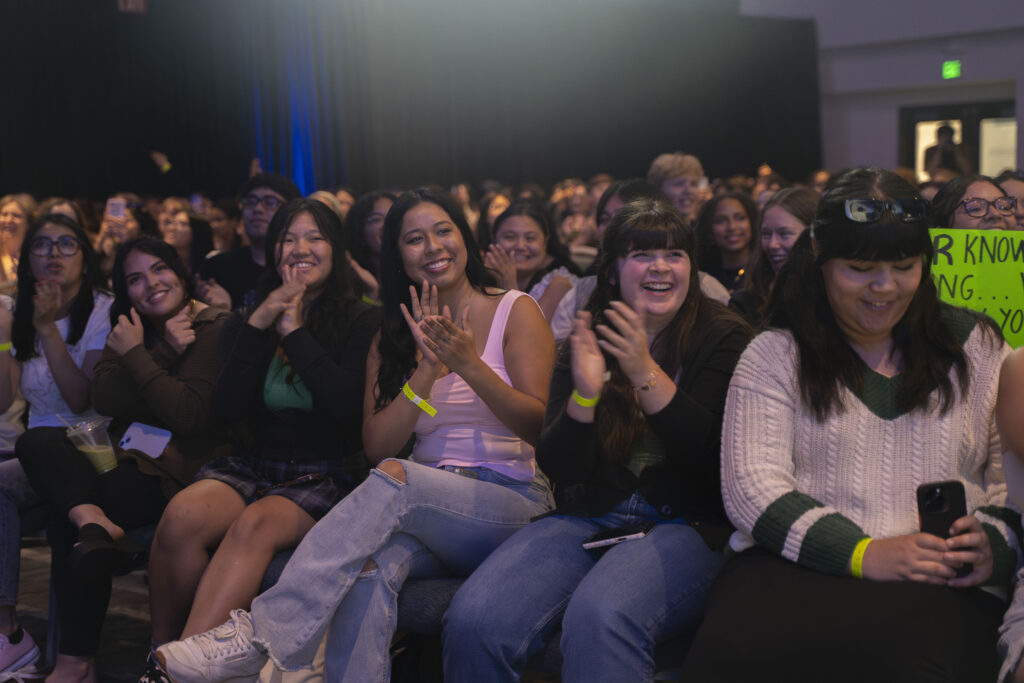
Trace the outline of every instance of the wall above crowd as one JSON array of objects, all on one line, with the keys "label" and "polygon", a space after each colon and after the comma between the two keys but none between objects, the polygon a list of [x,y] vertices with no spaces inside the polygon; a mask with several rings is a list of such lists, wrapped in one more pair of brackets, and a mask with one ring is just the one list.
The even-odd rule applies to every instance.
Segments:
[{"label": "wall above crowd", "polygon": [[711,177],[752,171],[766,160],[788,177],[799,178],[821,164],[815,31],[811,21],[739,17],[732,13],[700,11],[700,3],[551,2],[374,0],[285,2],[264,0],[150,0],[145,15],[119,14],[115,0],[36,0],[31,3],[5,3],[0,13],[9,35],[4,48],[17,66],[6,94],[7,138],[0,173],[2,191],[101,196],[120,189],[152,190],[156,171],[147,153],[154,148],[167,153],[190,190],[229,194],[246,174],[250,157],[259,156],[265,168],[289,174],[306,190],[348,184],[359,189],[494,178],[507,184],[607,172],[619,176],[642,175],[654,155],[682,149],[700,155]]}]

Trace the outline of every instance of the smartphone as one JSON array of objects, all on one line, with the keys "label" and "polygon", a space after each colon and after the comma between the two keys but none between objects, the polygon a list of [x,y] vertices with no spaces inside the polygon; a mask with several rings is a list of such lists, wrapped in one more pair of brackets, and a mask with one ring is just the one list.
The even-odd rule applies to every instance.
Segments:
[{"label": "smartphone", "polygon": [[109,216],[113,218],[124,218],[126,209],[126,200],[121,197],[112,197],[107,200],[106,211]]},{"label": "smartphone", "polygon": [[[949,529],[956,520],[967,515],[965,490],[962,482],[954,480],[922,484],[917,489],[917,498],[921,531],[945,539],[949,537]],[[958,577],[967,576],[973,569],[973,565],[968,563],[956,571]]]},{"label": "smartphone", "polygon": [[589,550],[608,547],[627,541],[640,539],[647,535],[654,526],[654,522],[647,522],[639,524],[606,529],[594,535],[582,543],[583,548]]}]

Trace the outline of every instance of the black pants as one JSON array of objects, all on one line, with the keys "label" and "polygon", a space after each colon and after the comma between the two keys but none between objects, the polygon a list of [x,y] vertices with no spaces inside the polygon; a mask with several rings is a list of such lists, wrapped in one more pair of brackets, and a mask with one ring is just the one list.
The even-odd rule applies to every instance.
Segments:
[{"label": "black pants", "polygon": [[132,459],[122,459],[117,468],[101,475],[97,473],[86,457],[67,439],[63,428],[38,427],[27,431],[17,441],[15,451],[33,488],[54,512],[49,534],[51,549],[53,578],[61,629],[60,654],[90,657],[98,652],[102,624],[110,597],[112,576],[88,582],[70,572],[68,561],[70,552],[77,539],[77,529],[68,521],[67,512],[76,505],[91,504],[99,506],[113,522],[127,531],[158,522],[167,502],[158,477],[141,474]]},{"label": "black pants", "polygon": [[996,650],[997,630],[1006,606],[999,599],[979,589],[954,589],[913,582],[875,582],[822,574],[754,548],[731,559],[720,572],[708,598],[706,618],[697,633],[681,673],[681,680],[721,683],[778,680],[790,682],[919,683],[995,681],[998,670]]}]

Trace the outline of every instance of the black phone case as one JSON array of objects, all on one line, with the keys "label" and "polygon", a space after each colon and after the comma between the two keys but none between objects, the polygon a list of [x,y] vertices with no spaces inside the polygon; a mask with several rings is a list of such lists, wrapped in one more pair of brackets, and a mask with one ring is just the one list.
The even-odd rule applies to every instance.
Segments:
[{"label": "black phone case", "polygon": [[[962,482],[956,480],[922,484],[917,489],[917,499],[921,531],[945,539],[949,537],[949,529],[956,520],[967,515],[965,490]],[[967,563],[956,572],[958,577],[966,576],[973,570],[973,566]],[[933,494],[941,489],[941,500]]]}]

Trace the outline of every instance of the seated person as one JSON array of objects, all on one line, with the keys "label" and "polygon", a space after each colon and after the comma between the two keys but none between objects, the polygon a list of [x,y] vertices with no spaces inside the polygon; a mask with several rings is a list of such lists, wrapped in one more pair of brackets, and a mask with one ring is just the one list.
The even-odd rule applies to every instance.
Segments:
[{"label": "seated person", "polygon": [[[651,680],[655,672],[653,650],[657,642],[697,627],[705,594],[724,558],[721,552],[730,529],[720,498],[719,459],[722,412],[731,371],[751,334],[739,316],[704,296],[697,285],[695,233],[667,201],[639,200],[620,209],[605,232],[597,292],[585,312],[580,312],[553,379],[545,426],[537,450],[538,462],[563,492],[557,513],[526,525],[488,557],[460,589],[445,616],[445,679],[461,681],[519,681],[528,660],[561,624],[562,678],[567,681]],[[650,527],[645,537],[603,549],[585,550],[581,545],[597,533],[640,524]]]},{"label": "seated person", "polygon": [[552,330],[556,343],[565,339],[571,331],[574,312],[574,296],[572,290],[581,273],[570,258],[566,248],[553,233],[546,211],[535,200],[517,200],[493,222],[493,243],[480,245],[485,252],[484,264],[494,272],[500,287],[526,292],[537,301]]},{"label": "seated person", "polygon": [[[737,529],[729,543],[735,553],[722,569],[708,597],[706,614],[680,674],[685,681],[992,681],[996,674],[995,641],[1008,581],[1018,563],[1012,513],[1007,509],[1001,450],[995,424],[996,381],[1008,348],[991,319],[940,302],[929,271],[933,250],[926,207],[910,184],[887,170],[862,168],[843,173],[821,199],[812,230],[800,236],[771,295],[768,330],[754,338],[736,366],[727,397],[722,438],[722,489],[726,510]],[[920,485],[952,480],[963,484],[968,514],[951,521],[948,538],[921,532],[916,492]]]},{"label": "seated person", "polygon": [[[533,447],[539,434],[556,350],[549,329],[536,303],[522,292],[498,290],[483,264],[463,214],[445,191],[421,189],[401,194],[386,219],[381,263],[384,322],[368,359],[363,432],[368,458],[377,465],[365,482],[333,508],[300,544],[275,586],[253,601],[251,612],[234,610],[230,622],[213,630],[160,648],[157,655],[174,681],[218,680],[256,675],[270,657],[280,669],[309,666],[326,632],[325,680],[385,681],[390,675],[389,649],[395,629],[397,594],[408,576],[467,575],[500,543],[535,516],[551,508],[551,492],[546,477],[536,470]],[[413,435],[415,440],[410,460],[395,460]]]},{"label": "seated person", "polygon": [[243,229],[249,241],[248,246],[238,247],[206,259],[200,268],[200,281],[197,286],[197,293],[204,302],[230,306],[234,311],[244,306],[251,307],[255,302],[255,287],[266,269],[265,246],[268,227],[279,206],[289,200],[301,197],[301,193],[292,181],[281,175],[270,173],[260,173],[249,178],[243,186],[239,194]]},{"label": "seated person", "polygon": [[1016,228],[1015,215],[1016,202],[990,177],[978,175],[971,175],[956,178],[946,183],[936,194],[932,202],[935,227],[965,229],[1008,230]]},{"label": "seated person", "polygon": [[733,294],[729,302],[730,307],[740,312],[748,322],[757,328],[760,324],[773,282],[799,236],[810,224],[814,217],[820,195],[809,187],[798,186],[780,190],[766,204],[760,215],[760,224],[757,231],[760,235],[760,242],[754,253],[753,264],[749,270],[742,287]]},{"label": "seated person", "polygon": [[701,266],[705,272],[714,277],[732,294],[741,287],[746,278],[747,270],[751,265],[755,248],[761,241],[757,231],[758,211],[756,206],[746,193],[723,193],[715,196],[704,205],[699,214],[696,224]]},{"label": "seated person", "polygon": [[152,546],[149,571],[151,614],[154,642],[161,643],[202,632],[222,622],[234,608],[248,608],[275,553],[295,547],[311,527],[366,475],[360,435],[363,385],[368,348],[379,323],[379,310],[357,300],[349,283],[340,218],[320,201],[298,198],[283,204],[270,223],[264,245],[266,261],[274,265],[260,284],[260,296],[254,309],[233,313],[225,323],[220,342],[220,372],[213,393],[214,410],[226,421],[250,420],[254,438],[239,456],[218,458],[199,471],[195,482],[172,499],[161,519]]},{"label": "seated person", "polygon": [[[90,381],[110,328],[109,317],[111,297],[100,289],[102,278],[86,234],[78,223],[62,215],[48,215],[28,228],[18,261],[19,292],[13,317],[6,308],[0,308],[0,355],[0,410],[8,410],[20,393],[30,404],[28,430],[59,427],[62,433],[64,423],[95,416],[90,399]],[[18,511],[40,501],[18,460],[8,460],[0,464],[6,503],[0,507],[2,537],[0,541],[0,583],[6,584],[0,612],[8,626],[2,662],[4,671],[23,667],[38,658],[38,651],[28,634],[18,630],[14,614],[20,558]],[[63,667],[57,676],[70,673]]]},{"label": "seated person", "polygon": [[673,205],[691,222],[695,221],[701,208],[700,193],[704,172],[698,157],[680,152],[662,154],[655,158],[647,172],[647,180],[657,188],[661,190]]},{"label": "seated person", "polygon": [[92,378],[91,388],[95,410],[114,418],[108,434],[115,445],[131,423],[138,423],[173,433],[165,448],[150,454],[135,450],[118,451],[118,460],[102,465],[112,468],[101,473],[68,439],[64,427],[34,427],[17,444],[18,456],[32,485],[56,516],[49,533],[60,631],[59,657],[50,680],[96,680],[94,660],[99,647],[100,632],[111,589],[111,578],[120,559],[118,542],[127,531],[157,522],[169,498],[189,484],[198,469],[227,443],[225,434],[213,427],[211,404],[217,340],[226,309],[209,307],[193,299],[191,279],[173,248],[149,237],[123,243],[115,261],[113,275],[115,298],[109,314],[113,327]]}]

